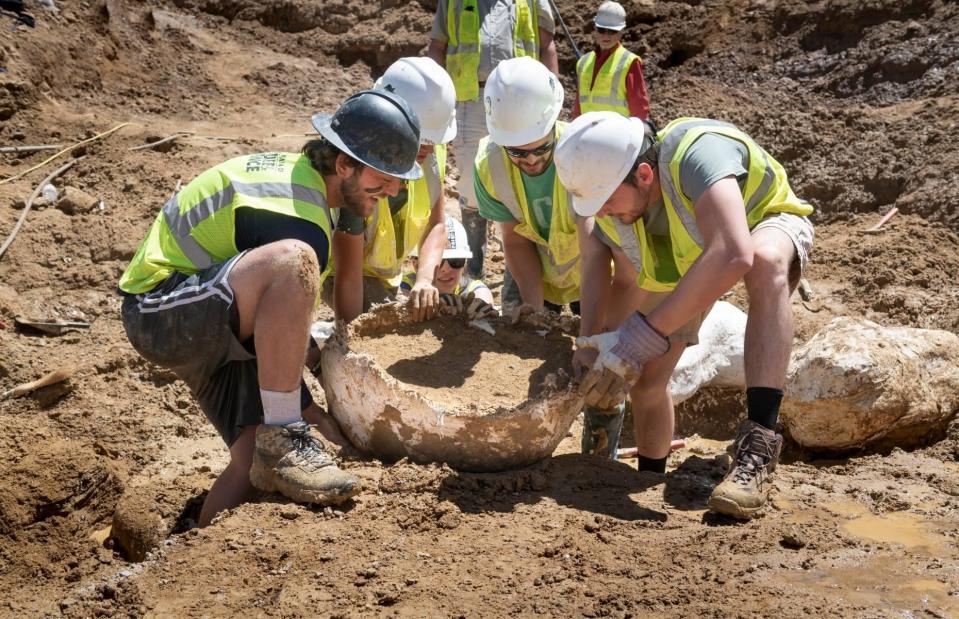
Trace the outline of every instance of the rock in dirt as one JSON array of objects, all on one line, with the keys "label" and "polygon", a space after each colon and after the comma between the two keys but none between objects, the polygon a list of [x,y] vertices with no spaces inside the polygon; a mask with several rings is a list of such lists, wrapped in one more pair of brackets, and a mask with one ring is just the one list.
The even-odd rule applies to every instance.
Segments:
[{"label": "rock in dirt", "polygon": [[99,199],[81,190],[71,186],[68,186],[64,188],[62,197],[56,202],[56,207],[66,214],[71,215],[85,213],[97,207]]},{"label": "rock in dirt", "polygon": [[198,514],[200,506],[210,483],[208,475],[195,474],[171,477],[155,476],[141,478],[133,481],[118,502],[115,510],[111,535],[130,560],[143,561],[148,553],[159,546],[171,534],[187,529]]},{"label": "rock in dirt", "polygon": [[794,440],[804,447],[815,450],[838,451],[867,447],[877,449],[920,445],[942,430],[959,409],[959,337],[947,331],[901,327],[887,328],[863,319],[836,318],[794,354],[787,382],[787,392],[782,413],[782,422]]}]

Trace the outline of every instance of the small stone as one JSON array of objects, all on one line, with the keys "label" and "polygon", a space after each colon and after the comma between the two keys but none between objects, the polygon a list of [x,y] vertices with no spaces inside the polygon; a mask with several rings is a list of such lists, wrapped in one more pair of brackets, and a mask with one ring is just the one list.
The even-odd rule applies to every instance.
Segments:
[{"label": "small stone", "polygon": [[298,518],[300,514],[298,510],[292,509],[286,509],[280,512],[281,517],[287,520],[294,520]]},{"label": "small stone", "polygon": [[100,200],[83,191],[68,185],[64,188],[62,197],[56,202],[56,207],[63,212],[69,215],[87,212],[97,207]]}]

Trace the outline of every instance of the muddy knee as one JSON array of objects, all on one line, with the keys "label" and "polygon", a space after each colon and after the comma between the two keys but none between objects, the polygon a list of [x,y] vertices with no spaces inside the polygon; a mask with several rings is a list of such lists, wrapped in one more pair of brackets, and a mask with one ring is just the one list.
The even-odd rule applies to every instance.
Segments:
[{"label": "muddy knee", "polygon": [[318,260],[315,252],[307,243],[297,240],[289,239],[271,244],[272,263],[277,272],[277,280],[287,279],[301,291],[306,296],[313,300],[317,295],[319,290],[319,280],[320,272]]}]

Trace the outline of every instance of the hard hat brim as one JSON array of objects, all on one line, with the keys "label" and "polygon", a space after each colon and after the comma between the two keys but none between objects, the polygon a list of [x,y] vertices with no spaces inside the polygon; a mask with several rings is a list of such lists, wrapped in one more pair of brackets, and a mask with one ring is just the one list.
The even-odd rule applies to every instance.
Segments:
[{"label": "hard hat brim", "polygon": [[609,25],[602,23],[598,20],[594,20],[594,26],[608,30],[621,31],[626,28],[626,23],[621,23],[617,24]]},{"label": "hard hat brim", "polygon": [[365,165],[382,173],[405,180],[415,180],[421,178],[423,174],[421,167],[414,161],[412,166],[408,171],[400,172],[383,169],[370,163],[353,152],[340,138],[332,128],[331,124],[333,118],[333,114],[314,114],[311,118],[311,122],[314,128],[318,133],[343,152],[354,159]]},{"label": "hard hat brim", "polygon": [[427,141],[436,144],[446,144],[450,142],[455,138],[457,131],[455,115],[451,119],[449,124],[441,131],[434,132],[426,129],[421,129],[421,141]]},{"label": "hard hat brim", "polygon": [[570,196],[572,200],[572,207],[575,213],[582,217],[590,217],[595,215],[603,206],[619,185],[613,187],[611,191],[605,195],[600,194],[589,198],[583,198],[574,196]]}]

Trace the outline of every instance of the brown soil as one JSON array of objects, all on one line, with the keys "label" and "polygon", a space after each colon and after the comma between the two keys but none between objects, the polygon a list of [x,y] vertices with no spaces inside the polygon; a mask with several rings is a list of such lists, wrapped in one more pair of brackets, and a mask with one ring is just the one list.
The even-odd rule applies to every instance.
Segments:
[{"label": "brown soil", "polygon": [[348,342],[352,351],[371,356],[388,374],[444,407],[450,414],[483,415],[501,408],[513,408],[542,394],[546,377],[561,370],[567,372],[575,338],[555,330],[541,330],[524,326],[510,327],[506,318],[488,321],[496,331],[496,336],[469,326],[462,317],[445,316],[425,323],[408,323],[385,331],[378,329],[363,330]]},{"label": "brown soil", "polygon": [[[347,461],[367,489],[340,512],[309,510],[268,495],[223,516],[205,530],[188,529],[197,502],[227,462],[226,451],[181,382],[143,360],[129,347],[119,321],[115,282],[174,185],[233,155],[302,146],[310,112],[331,110],[400,55],[423,52],[435,2],[296,0],[262,2],[207,0],[58,0],[59,14],[31,5],[37,29],[15,28],[5,12],[0,23],[0,145],[73,144],[128,121],[130,125],[73,153],[88,155],[54,184],[86,192],[106,208],[37,205],[0,265],[0,392],[68,364],[78,367],[72,381],[0,403],[0,616],[448,616],[959,617],[959,554],[956,543],[959,473],[959,427],[928,448],[828,461],[787,461],[777,469],[772,507],[762,519],[736,524],[705,513],[705,499],[724,470],[723,443],[697,439],[670,457],[666,479],[636,473],[635,466],[578,456],[578,424],[553,458],[529,469],[497,474],[466,474],[435,466]],[[942,0],[691,0],[663,2],[629,1],[625,44],[644,56],[655,118],[661,125],[680,114],[721,118],[739,124],[786,166],[795,192],[814,203],[817,238],[808,275],[816,297],[793,303],[800,343],[837,315],[865,316],[876,322],[959,330],[959,147],[959,4]],[[134,529],[158,516],[173,533],[140,562],[130,562],[107,535],[119,503],[130,504]],[[0,233],[5,237],[49,166],[0,186]],[[685,409],[682,430],[727,439],[730,415],[696,425],[698,411],[737,405],[729,393]],[[91,329],[52,338],[15,330],[15,316],[92,322]],[[558,0],[575,38],[585,45],[594,5]],[[52,153],[0,154],[0,180],[39,163]],[[566,41],[557,43],[570,104],[574,56]],[[183,129],[193,132],[160,150],[128,150]],[[877,235],[860,233],[893,206],[901,211]],[[503,256],[492,251],[489,283],[498,291]],[[746,307],[739,287],[728,298]]]}]

